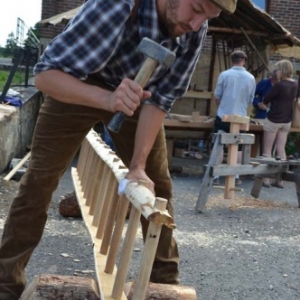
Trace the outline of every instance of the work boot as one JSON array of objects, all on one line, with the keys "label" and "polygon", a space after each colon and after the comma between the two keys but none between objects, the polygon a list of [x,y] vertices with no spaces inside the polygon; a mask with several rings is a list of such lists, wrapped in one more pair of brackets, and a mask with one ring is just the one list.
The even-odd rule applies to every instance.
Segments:
[{"label": "work boot", "polygon": [[154,262],[151,274],[150,281],[150,282],[154,283],[167,284],[175,284],[175,285],[179,284],[178,275],[179,274],[178,269],[178,265],[175,263],[167,262],[169,263],[158,262]]}]

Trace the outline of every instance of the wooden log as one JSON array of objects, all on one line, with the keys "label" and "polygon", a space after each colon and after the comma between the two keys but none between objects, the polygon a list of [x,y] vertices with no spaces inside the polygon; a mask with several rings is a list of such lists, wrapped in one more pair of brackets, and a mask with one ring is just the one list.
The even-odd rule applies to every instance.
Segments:
[{"label": "wooden log", "polygon": [[162,211],[158,210],[154,208],[155,198],[152,192],[146,187],[142,185],[138,182],[129,182],[125,189],[125,193],[128,199],[143,215],[146,219],[155,223],[159,225],[164,225],[172,229],[176,228],[176,226],[173,219],[166,210]]},{"label": "wooden log", "polygon": [[86,299],[93,300],[100,300],[98,288],[97,284],[94,279],[82,277],[66,276],[60,275],[42,274],[35,277],[31,283],[26,289],[19,300],[53,300],[51,299],[78,300]]},{"label": "wooden log", "polygon": [[[186,286],[179,285],[159,284],[153,283],[149,283],[148,286],[146,295],[145,300],[159,299],[166,300],[196,300],[197,298],[196,292],[194,288]],[[124,288],[125,296],[126,294],[128,300],[132,300],[132,296],[134,291],[134,282],[129,282],[125,284]]]}]

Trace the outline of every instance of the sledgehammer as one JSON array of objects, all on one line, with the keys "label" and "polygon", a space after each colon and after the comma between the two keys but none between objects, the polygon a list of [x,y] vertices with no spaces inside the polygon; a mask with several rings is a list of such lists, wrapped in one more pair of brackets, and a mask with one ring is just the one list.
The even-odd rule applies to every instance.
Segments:
[{"label": "sledgehammer", "polygon": [[[133,81],[137,82],[143,89],[146,84],[151,76],[156,67],[159,62],[169,67],[173,63],[175,58],[175,54],[170,50],[147,38],[143,38],[138,47],[138,51],[146,55],[147,57],[141,68]],[[108,129],[116,133],[119,132],[123,122],[127,116],[122,112],[117,112],[110,121],[107,125]]]}]

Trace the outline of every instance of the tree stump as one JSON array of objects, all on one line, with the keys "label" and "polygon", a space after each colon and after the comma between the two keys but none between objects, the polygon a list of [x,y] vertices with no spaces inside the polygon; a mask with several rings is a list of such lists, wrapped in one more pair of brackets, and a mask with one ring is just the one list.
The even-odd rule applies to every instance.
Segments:
[{"label": "tree stump", "polygon": [[74,190],[73,192],[69,193],[62,197],[62,198],[59,204],[59,213],[64,217],[69,217],[80,218],[82,217],[80,207]]},{"label": "tree stump", "polygon": [[89,300],[100,300],[99,295],[98,286],[95,280],[90,278],[69,276],[55,275],[46,274],[42,274],[35,277],[34,279],[21,296],[20,300],[52,300],[56,299],[73,300],[80,300],[84,299]]},{"label": "tree stump", "polygon": [[[149,282],[147,292],[145,300],[197,300],[196,290],[191,287],[181,285],[159,284]],[[134,289],[134,282],[129,282],[125,284],[124,289],[125,294],[128,300],[131,300],[133,295]]]}]

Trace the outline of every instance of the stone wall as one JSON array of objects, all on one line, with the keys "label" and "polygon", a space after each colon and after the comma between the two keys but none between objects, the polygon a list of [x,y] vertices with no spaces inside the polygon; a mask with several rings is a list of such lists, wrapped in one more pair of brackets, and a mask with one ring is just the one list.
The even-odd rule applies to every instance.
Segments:
[{"label": "stone wall", "polygon": [[37,118],[39,109],[43,98],[41,93],[34,88],[27,88],[23,95],[23,104],[20,108],[8,105],[0,104],[0,174],[7,170],[8,167],[12,158],[22,158],[26,153],[31,144],[32,136]]}]

